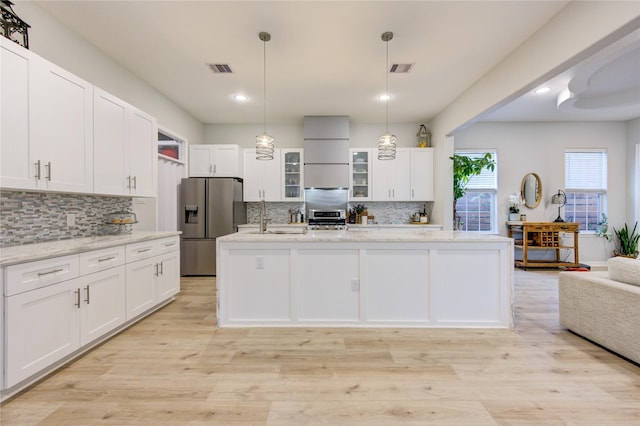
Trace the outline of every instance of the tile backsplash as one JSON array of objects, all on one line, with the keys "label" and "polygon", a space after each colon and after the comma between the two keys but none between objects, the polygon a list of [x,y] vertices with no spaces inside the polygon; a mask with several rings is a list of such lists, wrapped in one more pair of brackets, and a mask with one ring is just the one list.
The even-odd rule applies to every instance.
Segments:
[{"label": "tile backsplash", "polygon": [[[9,191],[0,191],[0,247],[5,247],[24,244],[119,233],[131,231],[131,226],[116,226],[106,224],[107,214],[123,210],[132,211],[132,197],[116,197],[76,194],[68,194],[37,192]],[[75,215],[75,226],[67,226],[67,217],[70,213]]]},{"label": "tile backsplash", "polygon": [[[411,222],[411,216],[425,207],[430,218],[433,202],[361,202],[359,203],[350,203],[348,208],[352,208],[357,204],[364,204],[367,208],[369,215],[373,215],[375,223],[386,224],[407,224]],[[266,205],[267,215],[271,223],[289,223],[289,209],[295,210],[299,209],[304,213],[304,202],[292,203],[268,202]],[[248,217],[248,223],[259,223],[259,217],[260,203],[249,202],[247,207]]]}]

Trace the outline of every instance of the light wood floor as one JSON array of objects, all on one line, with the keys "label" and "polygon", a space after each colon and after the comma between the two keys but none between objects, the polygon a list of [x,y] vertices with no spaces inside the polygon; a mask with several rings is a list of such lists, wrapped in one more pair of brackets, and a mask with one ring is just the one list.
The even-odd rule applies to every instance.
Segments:
[{"label": "light wood floor", "polygon": [[214,278],[182,279],[182,291],[175,302],[116,337],[1,407],[1,425],[53,424],[58,425],[134,424],[353,425],[439,424],[444,425],[640,425],[640,368],[564,330],[558,324],[556,271],[517,271],[516,276],[517,325],[515,330],[404,329],[214,329]]}]

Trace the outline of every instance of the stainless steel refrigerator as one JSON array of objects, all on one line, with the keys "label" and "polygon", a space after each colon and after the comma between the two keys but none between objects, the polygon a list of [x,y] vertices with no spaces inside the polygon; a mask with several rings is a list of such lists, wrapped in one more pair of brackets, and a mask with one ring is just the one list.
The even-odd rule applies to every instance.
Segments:
[{"label": "stainless steel refrigerator", "polygon": [[243,200],[242,178],[184,178],[181,182],[180,214],[181,242],[181,275],[216,275],[216,238],[238,231],[238,225],[247,223],[247,213],[246,204]]}]

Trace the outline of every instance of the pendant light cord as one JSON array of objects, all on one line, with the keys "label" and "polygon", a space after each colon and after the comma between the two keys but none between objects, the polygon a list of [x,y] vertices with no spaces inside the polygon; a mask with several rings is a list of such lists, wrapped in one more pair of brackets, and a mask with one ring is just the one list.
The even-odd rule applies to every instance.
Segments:
[{"label": "pendant light cord", "polygon": [[266,92],[267,94],[266,85],[266,40],[263,40],[263,132],[266,133]]},{"label": "pendant light cord", "polygon": [[388,90],[388,79],[389,69],[388,65],[389,61],[389,42],[387,39],[386,44],[386,58],[385,79],[386,83],[385,84],[385,94],[387,99],[385,103],[386,108],[385,117],[385,133],[388,133],[388,129],[389,113],[388,115],[390,96]]}]

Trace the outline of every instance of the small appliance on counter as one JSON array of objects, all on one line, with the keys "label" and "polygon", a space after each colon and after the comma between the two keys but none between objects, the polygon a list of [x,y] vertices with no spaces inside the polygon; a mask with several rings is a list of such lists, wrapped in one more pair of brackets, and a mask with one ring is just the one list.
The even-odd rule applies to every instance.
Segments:
[{"label": "small appliance on counter", "polygon": [[110,224],[122,225],[133,224],[138,223],[137,218],[135,213],[126,211],[117,211],[107,215],[107,223]]}]

